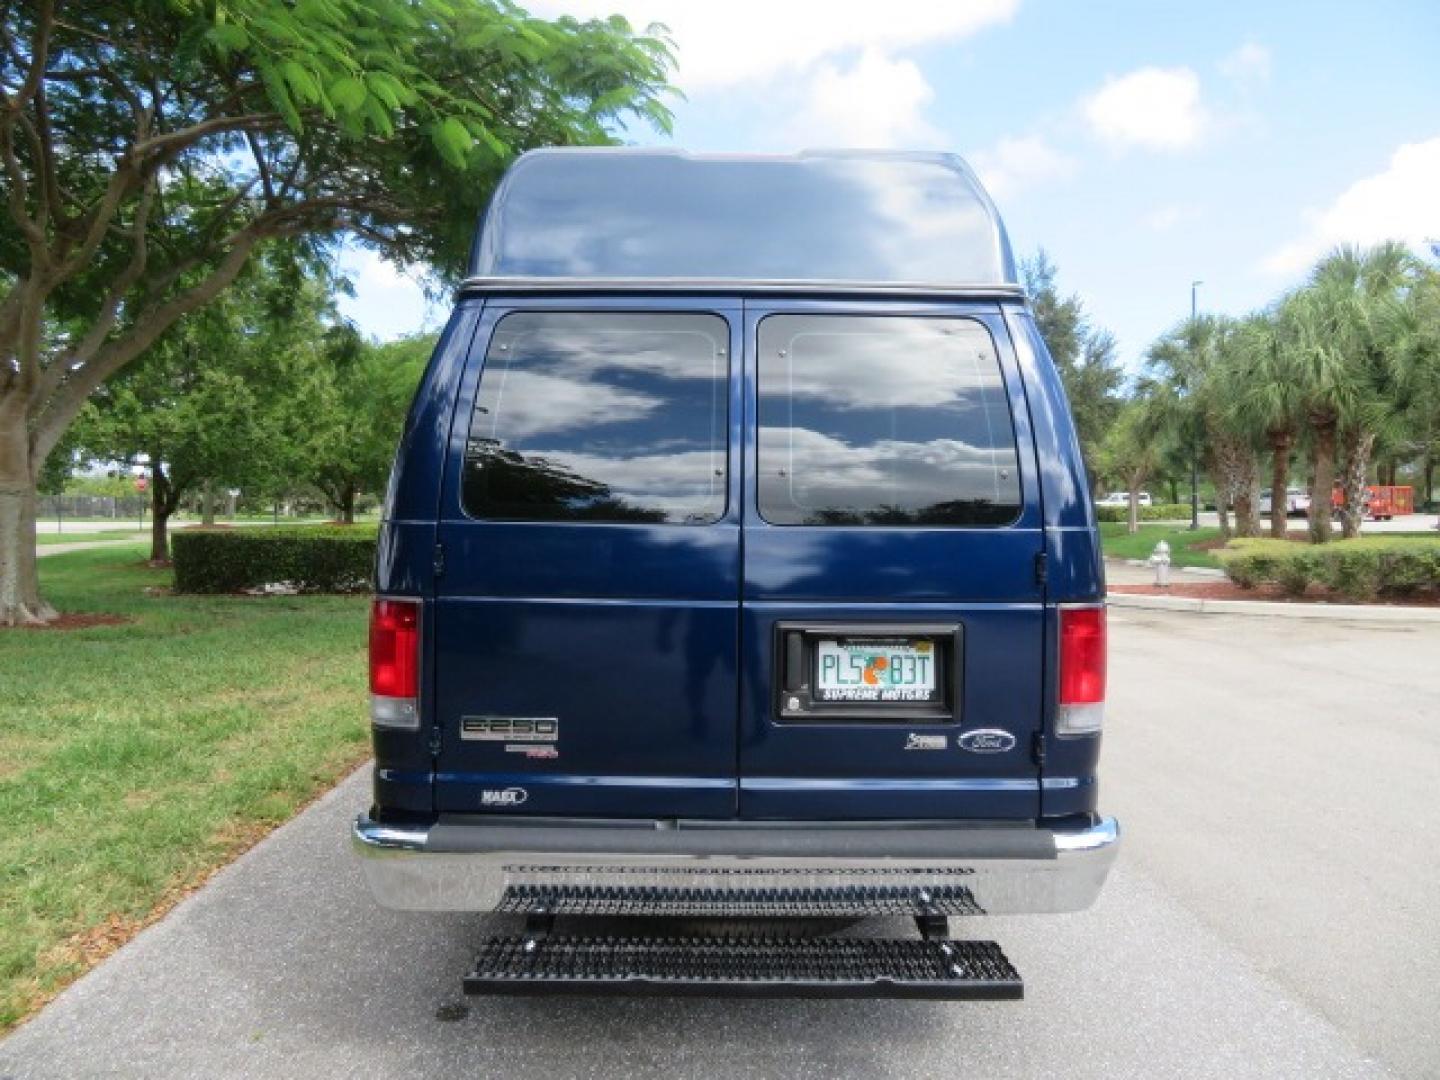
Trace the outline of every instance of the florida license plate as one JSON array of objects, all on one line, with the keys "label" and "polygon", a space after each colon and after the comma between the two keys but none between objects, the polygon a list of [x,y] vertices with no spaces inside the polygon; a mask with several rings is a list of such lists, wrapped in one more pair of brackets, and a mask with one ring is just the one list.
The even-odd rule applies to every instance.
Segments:
[{"label": "florida license plate", "polygon": [[937,697],[936,649],[932,639],[878,639],[848,638],[821,640],[816,643],[817,670],[815,693],[816,700],[831,702],[867,701],[882,702],[934,702]]}]

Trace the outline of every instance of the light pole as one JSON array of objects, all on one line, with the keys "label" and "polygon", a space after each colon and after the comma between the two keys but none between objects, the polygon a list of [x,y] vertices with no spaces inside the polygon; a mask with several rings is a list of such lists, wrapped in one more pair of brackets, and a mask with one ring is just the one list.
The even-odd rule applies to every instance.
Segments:
[{"label": "light pole", "polygon": [[[1189,530],[1199,530],[1199,501],[1198,497],[1199,465],[1199,446],[1192,446],[1191,477],[1191,520]],[[1198,316],[1197,296],[1199,287],[1205,283],[1201,280],[1192,280],[1191,287],[1191,310],[1192,334],[1195,329],[1194,324]],[[1220,495],[1217,491],[1217,510]]]}]

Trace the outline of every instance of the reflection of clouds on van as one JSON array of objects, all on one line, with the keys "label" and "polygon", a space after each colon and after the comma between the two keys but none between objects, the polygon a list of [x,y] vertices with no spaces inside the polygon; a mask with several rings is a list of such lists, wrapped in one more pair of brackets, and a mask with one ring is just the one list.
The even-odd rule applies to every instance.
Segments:
[{"label": "reflection of clouds on van", "polygon": [[521,518],[538,513],[548,519],[649,521],[691,524],[714,521],[726,503],[726,420],[728,413],[727,327],[719,317],[694,313],[517,313],[498,322],[472,412],[464,482],[467,507],[480,516]]},{"label": "reflection of clouds on van", "polygon": [[[565,375],[512,370],[496,390],[494,405],[477,414],[472,434],[487,428],[492,432],[503,431],[507,439],[515,439],[544,434],[555,434],[587,429],[597,425],[626,423],[646,417],[664,402],[661,397],[602,384],[577,382]],[[505,415],[502,429],[499,413],[502,408]]]},{"label": "reflection of clouds on van", "polygon": [[1000,525],[1014,520],[1020,507],[1018,464],[1013,426],[993,340],[982,325],[970,319],[830,315],[774,315],[761,322],[759,355],[760,514],[772,524],[863,523]]}]

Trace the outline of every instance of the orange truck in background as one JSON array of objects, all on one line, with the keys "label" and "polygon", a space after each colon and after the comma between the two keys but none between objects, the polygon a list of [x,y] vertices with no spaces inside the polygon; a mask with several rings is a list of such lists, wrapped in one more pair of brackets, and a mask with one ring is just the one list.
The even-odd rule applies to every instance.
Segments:
[{"label": "orange truck in background", "polygon": [[[1412,486],[1371,485],[1366,488],[1365,505],[1365,516],[1377,520],[1389,520],[1397,515],[1414,514],[1414,491]],[[1332,505],[1337,512],[1344,507],[1344,489],[1337,485],[1332,492]]]}]

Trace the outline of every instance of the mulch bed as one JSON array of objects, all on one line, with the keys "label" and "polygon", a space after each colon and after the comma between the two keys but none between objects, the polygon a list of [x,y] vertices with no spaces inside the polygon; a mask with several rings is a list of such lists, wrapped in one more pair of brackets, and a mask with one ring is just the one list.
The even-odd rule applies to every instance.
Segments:
[{"label": "mulch bed", "polygon": [[1440,607],[1440,596],[1424,595],[1402,598],[1387,598],[1375,601],[1359,601],[1325,589],[1312,586],[1303,596],[1290,595],[1275,585],[1261,585],[1251,589],[1243,589],[1228,580],[1199,583],[1179,583],[1163,588],[1151,584],[1139,585],[1111,585],[1107,591],[1115,593],[1146,595],[1165,595],[1197,599],[1345,604],[1367,604],[1375,606],[1410,607]]}]

